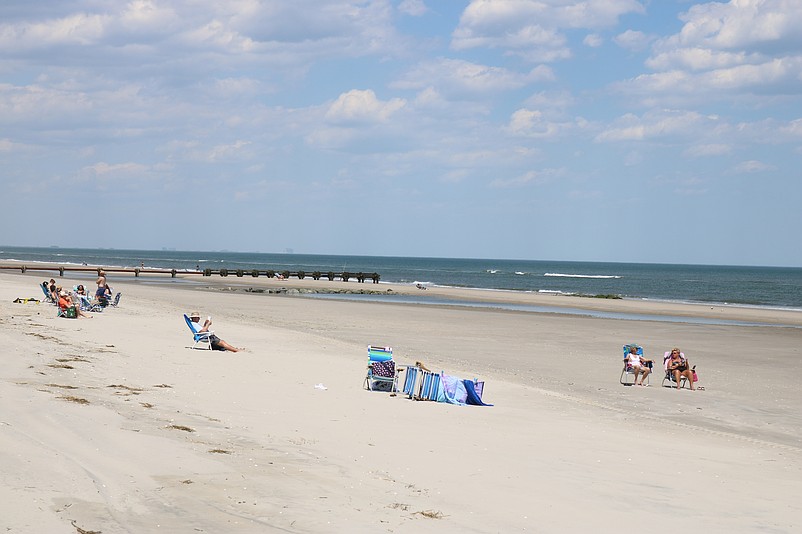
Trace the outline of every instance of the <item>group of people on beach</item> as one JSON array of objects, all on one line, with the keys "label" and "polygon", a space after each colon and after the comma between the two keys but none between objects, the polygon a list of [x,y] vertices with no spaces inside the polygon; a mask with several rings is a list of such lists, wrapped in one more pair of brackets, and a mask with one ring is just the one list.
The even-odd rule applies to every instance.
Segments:
[{"label": "group of people on beach", "polygon": [[[686,379],[692,391],[696,389],[695,384],[694,370],[679,348],[674,347],[664,359],[664,369],[673,379],[676,384],[676,389],[680,389],[682,377]],[[627,363],[632,369],[634,376],[634,385],[641,386],[645,386],[644,380],[652,372],[653,361],[645,358],[638,352],[638,347],[632,346],[627,357]]]},{"label": "group of people on beach", "polygon": [[[92,316],[86,313],[82,308],[82,301],[90,298],[84,285],[80,284],[73,290],[57,285],[55,279],[51,278],[49,282],[45,281],[42,283],[42,287],[47,289],[51,300],[58,305],[63,316],[68,317],[72,315],[76,318],[92,318]],[[93,300],[89,300],[89,304],[98,304],[104,307],[108,304],[112,294],[112,290],[108,284],[105,272],[100,270],[96,281],[97,287]]]},{"label": "group of people on beach", "polygon": [[[82,309],[82,301],[88,300],[89,296],[84,285],[80,284],[71,290],[56,284],[56,280],[52,278],[48,281],[42,282],[42,286],[49,294],[52,301],[59,306],[62,317],[93,318]],[[112,290],[108,284],[105,271],[99,270],[96,282],[97,288],[93,300],[89,300],[89,304],[99,304],[105,308],[112,296]],[[212,349],[223,351],[237,352],[244,350],[230,344],[211,333],[209,338]],[[191,321],[197,325],[195,329],[198,333],[209,332],[212,322],[209,316],[202,324],[200,320],[201,316],[199,312],[194,311],[189,314]]]}]

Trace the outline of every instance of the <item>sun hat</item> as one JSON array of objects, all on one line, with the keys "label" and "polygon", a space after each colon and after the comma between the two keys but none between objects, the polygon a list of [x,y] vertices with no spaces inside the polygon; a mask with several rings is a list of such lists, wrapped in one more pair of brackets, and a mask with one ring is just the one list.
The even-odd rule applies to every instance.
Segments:
[{"label": "sun hat", "polygon": [[200,313],[196,311],[194,311],[189,314],[190,319],[191,318],[200,318]]}]

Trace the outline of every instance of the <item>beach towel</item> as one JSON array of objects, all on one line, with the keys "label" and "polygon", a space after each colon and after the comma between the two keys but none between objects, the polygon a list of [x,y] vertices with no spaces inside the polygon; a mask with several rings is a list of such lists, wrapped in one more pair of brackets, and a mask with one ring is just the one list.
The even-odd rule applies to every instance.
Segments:
[{"label": "beach towel", "polygon": [[470,405],[485,406],[492,406],[492,404],[488,404],[483,402],[481,398],[481,394],[477,392],[476,385],[473,380],[464,380],[463,382],[467,395],[466,400],[466,404]]},{"label": "beach towel", "polygon": [[464,380],[441,372],[438,387],[438,393],[436,401],[459,405],[492,406],[494,405],[482,402],[482,394],[484,382],[469,380]]},{"label": "beach towel", "polygon": [[35,298],[31,297],[32,298],[17,298],[12,302],[17,303],[22,303],[27,304],[28,302],[39,303],[40,301]]},{"label": "beach towel", "polygon": [[395,362],[391,360],[385,361],[377,361],[372,364],[372,370],[374,375],[379,377],[390,378],[394,377],[395,373]]}]

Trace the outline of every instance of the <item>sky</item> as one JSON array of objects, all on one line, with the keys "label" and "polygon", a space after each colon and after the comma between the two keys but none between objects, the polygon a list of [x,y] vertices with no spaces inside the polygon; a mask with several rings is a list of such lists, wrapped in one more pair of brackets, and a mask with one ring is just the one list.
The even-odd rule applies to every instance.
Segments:
[{"label": "sky", "polygon": [[0,212],[0,245],[141,249],[216,250],[326,254],[752,265],[802,266],[802,35],[802,2],[795,0],[733,0],[725,3],[676,0],[149,0],[2,0],[0,7],[0,190],[6,202]]}]

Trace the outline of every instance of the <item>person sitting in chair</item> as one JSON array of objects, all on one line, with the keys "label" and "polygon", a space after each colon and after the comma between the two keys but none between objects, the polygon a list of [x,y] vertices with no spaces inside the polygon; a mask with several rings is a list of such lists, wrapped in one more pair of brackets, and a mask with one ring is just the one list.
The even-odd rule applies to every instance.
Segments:
[{"label": "person sitting in chair", "polygon": [[671,373],[676,383],[676,388],[681,389],[681,378],[685,377],[690,385],[690,390],[695,390],[693,379],[693,372],[687,359],[682,354],[679,348],[674,347],[672,350],[666,364],[666,370]]},{"label": "person sitting in chair", "polygon": [[[71,293],[66,290],[62,289],[59,292],[58,305],[61,311],[62,317],[68,317],[72,316],[76,318],[86,317],[87,318],[91,318],[93,316],[85,314],[81,309],[79,305],[73,299]],[[67,311],[72,308],[72,311]]]},{"label": "person sitting in chair", "polygon": [[[651,370],[650,364],[653,362],[644,358],[638,354],[638,347],[632,346],[628,355],[628,364],[631,366],[634,373],[634,385],[644,386],[643,380],[650,374]],[[638,382],[638,377],[640,374],[640,382]]]},{"label": "person sitting in chair", "polygon": [[58,302],[59,296],[57,289],[56,281],[52,278],[51,277],[48,287],[50,294],[51,298],[54,302]]},{"label": "person sitting in chair", "polygon": [[[237,352],[243,349],[241,349],[233,346],[219,338],[213,334],[209,336],[212,349],[216,350]],[[200,313],[195,311],[188,315],[190,319],[196,325],[195,327],[198,333],[208,332],[212,322],[209,316],[201,325],[200,320]]]}]

